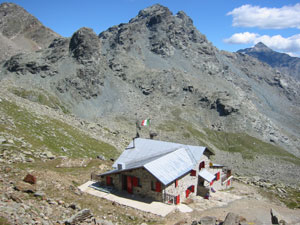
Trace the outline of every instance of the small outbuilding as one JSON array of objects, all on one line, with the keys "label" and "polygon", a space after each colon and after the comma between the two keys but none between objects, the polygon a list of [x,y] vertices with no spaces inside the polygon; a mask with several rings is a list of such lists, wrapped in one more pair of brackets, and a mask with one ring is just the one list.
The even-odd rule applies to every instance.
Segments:
[{"label": "small outbuilding", "polygon": [[183,201],[192,196],[199,195],[208,198],[209,192],[227,188],[231,186],[232,182],[231,171],[220,165],[214,164],[209,160],[213,154],[208,148],[199,146],[186,145],[177,143],[167,142],[150,139],[135,138],[123,152],[113,165],[114,169],[94,177],[99,181],[101,185],[109,186],[119,191],[123,191],[143,197],[150,198],[154,200],[171,204],[178,204]]}]

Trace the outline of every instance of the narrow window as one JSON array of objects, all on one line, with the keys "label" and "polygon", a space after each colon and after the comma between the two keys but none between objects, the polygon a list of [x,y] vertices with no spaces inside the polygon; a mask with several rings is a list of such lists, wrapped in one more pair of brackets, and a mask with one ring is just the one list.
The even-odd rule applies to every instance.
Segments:
[{"label": "narrow window", "polygon": [[154,181],[151,181],[151,190],[153,191],[157,190],[155,189],[155,185]]},{"label": "narrow window", "polygon": [[191,175],[192,176],[196,176],[196,171],[195,170],[191,170],[190,176]]},{"label": "narrow window", "polygon": [[178,179],[176,179],[175,182],[175,187],[178,187]]},{"label": "narrow window", "polygon": [[205,161],[202,161],[199,166],[199,170],[202,170],[200,169],[205,168]]}]

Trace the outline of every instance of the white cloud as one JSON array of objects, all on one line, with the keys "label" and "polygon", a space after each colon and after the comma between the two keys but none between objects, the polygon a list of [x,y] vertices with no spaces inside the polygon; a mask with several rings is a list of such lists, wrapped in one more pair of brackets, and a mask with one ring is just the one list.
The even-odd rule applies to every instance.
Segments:
[{"label": "white cloud", "polygon": [[261,35],[254,33],[245,32],[243,33],[238,33],[234,34],[229,38],[225,39],[224,42],[232,44],[255,44],[259,42],[262,42],[269,47],[274,50],[279,50],[277,51],[285,52],[290,54],[299,55],[300,49],[300,34],[297,34],[286,38],[279,35],[270,36],[268,35]]},{"label": "white cloud", "polygon": [[275,29],[292,28],[296,28],[300,29],[300,2],[292,6],[284,6],[280,8],[271,8],[256,6],[248,5],[244,5],[238,8],[233,9],[231,12],[227,13],[227,15],[233,15],[233,21],[232,25],[238,27],[257,27],[267,29]]},{"label": "white cloud", "polygon": [[237,33],[233,34],[230,38],[224,40],[224,42],[232,44],[242,44],[253,43],[259,35],[254,33],[245,32],[243,33]]}]

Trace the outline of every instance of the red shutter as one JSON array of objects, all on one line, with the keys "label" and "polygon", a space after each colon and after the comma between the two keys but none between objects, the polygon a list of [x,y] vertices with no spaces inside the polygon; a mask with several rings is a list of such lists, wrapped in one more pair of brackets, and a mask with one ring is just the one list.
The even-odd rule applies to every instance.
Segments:
[{"label": "red shutter", "polygon": [[175,187],[178,187],[178,180],[176,178],[175,183]]},{"label": "red shutter", "polygon": [[158,180],[156,183],[156,192],[161,192],[161,184]]},{"label": "red shutter", "polygon": [[228,180],[227,182],[227,186],[230,186],[231,180]]},{"label": "red shutter", "polygon": [[190,193],[190,190],[188,188],[186,191],[186,198],[188,198]]},{"label": "red shutter", "polygon": [[189,187],[191,188],[189,188],[191,192],[195,192],[194,191],[195,186],[193,185],[191,186]]},{"label": "red shutter", "polygon": [[138,178],[136,177],[132,177],[133,182],[133,186],[136,187],[138,186]]},{"label": "red shutter", "polygon": [[191,175],[192,176],[196,176],[196,171],[195,170],[191,170],[190,176]]},{"label": "red shutter", "polygon": [[180,195],[179,195],[177,196],[176,197],[176,204],[180,204]]},{"label": "red shutter", "polygon": [[128,193],[132,194],[132,177],[128,176],[127,177],[127,189]]},{"label": "red shutter", "polygon": [[217,182],[220,178],[220,173],[219,171],[216,175],[216,180]]},{"label": "red shutter", "polygon": [[106,184],[107,186],[111,185],[111,177],[110,176],[106,176]]}]

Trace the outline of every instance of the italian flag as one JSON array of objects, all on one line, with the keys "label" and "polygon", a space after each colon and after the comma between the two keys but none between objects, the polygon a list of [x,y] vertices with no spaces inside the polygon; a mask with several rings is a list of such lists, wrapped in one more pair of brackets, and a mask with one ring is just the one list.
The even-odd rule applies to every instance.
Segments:
[{"label": "italian flag", "polygon": [[145,119],[147,120],[143,120],[141,124],[141,126],[149,126],[150,124],[150,119]]}]

